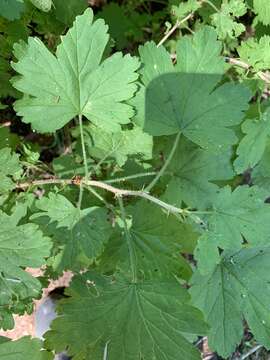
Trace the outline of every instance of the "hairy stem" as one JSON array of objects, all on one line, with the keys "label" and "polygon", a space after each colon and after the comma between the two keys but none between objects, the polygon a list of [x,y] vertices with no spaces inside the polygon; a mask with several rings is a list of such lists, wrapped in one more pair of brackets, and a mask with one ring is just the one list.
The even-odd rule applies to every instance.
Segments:
[{"label": "hairy stem", "polygon": [[150,192],[151,190],[156,184],[159,180],[160,178],[165,172],[173,157],[177,148],[181,134],[181,132],[179,132],[176,137],[172,148],[169,154],[167,159],[161,169],[156,176],[152,181],[146,188],[145,191]]},{"label": "hairy stem", "polygon": [[[252,68],[252,66],[247,63],[244,62],[238,59],[227,57],[225,57],[225,61],[230,64],[236,66],[240,67],[246,70],[250,69],[254,71]],[[257,75],[260,79],[269,84],[270,82],[270,75],[267,73],[262,71],[258,71],[257,74],[255,71],[255,75]]]},{"label": "hairy stem", "polygon": [[128,227],[126,219],[126,214],[124,206],[122,197],[120,196],[118,196],[118,201],[120,209],[122,221],[123,221],[125,234],[126,237],[129,254],[131,271],[132,275],[132,282],[135,283],[137,282],[136,260],[136,254],[135,256],[133,245],[131,236]]},{"label": "hairy stem", "polygon": [[18,183],[16,187],[19,189],[25,189],[31,186],[39,186],[51,184],[59,184],[64,186],[69,185],[75,185],[80,186],[81,184],[85,186],[100,188],[115,194],[117,197],[122,196],[138,197],[143,198],[158,205],[169,213],[173,213],[185,215],[189,214],[188,210],[176,207],[165,202],[155,197],[144,191],[138,191],[122,189],[117,188],[110,185],[104,182],[92,180],[82,179],[78,180],[70,179],[48,179],[44,180],[38,180],[30,182]]},{"label": "hairy stem", "polygon": [[193,14],[194,13],[191,13],[186,16],[186,17],[179,21],[178,19],[175,24],[170,30],[160,41],[157,46],[158,47],[159,47],[174,33],[180,26],[182,24],[191,18],[192,18]]}]

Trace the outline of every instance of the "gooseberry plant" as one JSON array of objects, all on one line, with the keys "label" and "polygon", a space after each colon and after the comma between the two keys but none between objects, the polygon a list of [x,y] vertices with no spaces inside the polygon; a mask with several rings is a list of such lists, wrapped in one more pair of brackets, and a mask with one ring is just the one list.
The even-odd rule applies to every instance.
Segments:
[{"label": "gooseberry plant", "polygon": [[[234,80],[230,73],[231,67],[222,56],[224,36],[214,26],[204,25],[192,34],[176,40],[174,57],[160,44],[149,42],[139,48],[138,57],[118,52],[108,56],[108,28],[103,19],[94,20],[90,8],[76,18],[53,54],[40,39],[31,37],[14,45],[15,60],[10,64],[17,74],[12,81],[12,86],[23,95],[14,104],[15,112],[38,134],[68,132],[72,149],[55,159],[50,169],[30,154],[26,160],[5,144],[0,149],[0,327],[6,330],[14,327],[13,315],[32,311],[32,300],[39,298],[46,278],[56,278],[69,269],[75,275],[58,307],[58,316],[45,336],[44,343],[26,337],[14,342],[0,337],[0,359],[51,359],[54,352],[66,351],[75,360],[151,360],[200,360],[200,353],[192,343],[200,336],[208,336],[210,347],[224,357],[228,357],[240,342],[245,326],[249,327],[257,341],[270,349],[270,208],[268,202],[270,113],[266,102],[254,102],[253,83],[244,76]],[[25,270],[28,266],[45,268],[43,278],[34,278]],[[243,184],[241,174],[254,167],[250,184]],[[253,65],[254,71],[263,82],[267,75]],[[202,3],[193,1],[188,11],[196,11]],[[176,8],[182,16],[186,15],[182,8]],[[228,17],[241,16],[229,11]],[[211,21],[218,23],[217,14]]]}]

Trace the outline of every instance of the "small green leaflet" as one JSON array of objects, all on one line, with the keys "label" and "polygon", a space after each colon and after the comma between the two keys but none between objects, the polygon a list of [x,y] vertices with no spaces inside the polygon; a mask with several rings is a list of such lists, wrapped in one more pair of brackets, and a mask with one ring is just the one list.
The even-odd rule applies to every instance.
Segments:
[{"label": "small green leaflet", "polygon": [[0,359],[3,360],[43,360],[53,360],[53,354],[46,351],[42,351],[42,342],[37,339],[32,339],[28,337],[23,337],[18,340],[14,341],[10,341],[0,342]]},{"label": "small green leaflet", "polygon": [[22,174],[22,170],[21,166],[19,162],[19,157],[16,153],[12,153],[10,148],[4,148],[0,150],[0,193],[5,193],[13,189],[14,189],[15,185],[14,181],[19,179],[21,174]]},{"label": "small green leaflet", "polygon": [[143,132],[141,128],[137,126],[132,129],[113,133],[91,125],[84,127],[85,136],[85,140],[89,155],[100,160],[114,158],[120,167],[125,164],[129,156],[136,155],[140,155],[142,160],[150,160],[152,157],[152,151],[153,141],[151,136]]},{"label": "small green leaflet", "polygon": [[214,265],[220,261],[217,250],[218,248],[222,249],[235,250],[242,248],[243,239],[251,245],[255,246],[267,244],[270,239],[270,224],[269,220],[270,214],[270,205],[264,202],[267,196],[267,193],[255,186],[251,187],[245,186],[240,186],[231,192],[230,186],[226,186],[219,192],[213,202],[212,206],[209,210],[209,215],[205,215],[204,219],[208,228],[199,240],[195,252],[195,256],[198,261],[198,267],[201,272],[205,273],[212,270]]},{"label": "small green leaflet", "polygon": [[236,346],[241,340],[243,332],[242,322],[244,317],[256,339],[268,349],[270,348],[270,306],[269,302],[270,292],[270,247],[256,247],[248,249],[248,248],[230,254],[224,255],[220,264],[214,268],[212,272],[204,276],[197,271],[194,275],[192,281],[192,286],[190,291],[193,300],[193,304],[203,311],[207,321],[211,327],[208,338],[211,349],[216,350],[222,357],[226,358],[234,351]]},{"label": "small green leaflet", "polygon": [[270,134],[270,108],[268,108],[259,120],[255,119],[249,119],[244,122],[242,126],[242,131],[246,134],[240,142],[237,149],[237,154],[238,156],[234,163],[235,168],[238,174],[241,173],[250,168],[252,168],[259,162],[262,157],[266,147]]},{"label": "small green leaflet", "polygon": [[168,135],[180,132],[190,140],[204,148],[210,148],[216,151],[226,148],[237,141],[234,131],[230,127],[239,124],[244,116],[243,111],[247,109],[250,91],[242,85],[227,83],[218,87],[217,86],[223,72],[224,66],[220,53],[221,49],[220,44],[216,39],[216,32],[209,27],[205,27],[193,36],[186,36],[177,43],[177,57],[179,61],[175,67],[172,63],[170,56],[163,47],[157,48],[153,42],[148,43],[139,49],[141,60],[143,64],[142,73],[142,80],[146,88],[142,87],[136,98],[132,103],[137,107],[137,114],[135,120],[143,127],[145,131],[154,136]]},{"label": "small green leaflet", "polygon": [[102,359],[106,348],[109,360],[137,360],[141,358],[147,359],[164,360],[178,359],[183,360],[200,360],[200,353],[184,338],[183,333],[192,334],[200,334],[207,330],[200,312],[188,304],[189,298],[186,290],[174,279],[163,281],[152,280],[141,283],[132,283],[119,276],[106,278],[91,272],[76,277],[68,290],[69,299],[63,301],[58,305],[61,316],[52,323],[52,330],[47,333],[45,344],[47,348],[54,348],[57,352],[68,348],[69,355],[74,356],[73,360],[86,359]]},{"label": "small green leaflet", "polygon": [[[167,169],[167,179],[166,190],[163,198],[169,203],[181,207],[183,201],[187,206],[205,210],[211,203],[219,188],[213,181],[233,179],[234,175],[231,163],[232,151],[229,149],[217,154],[205,150],[200,148],[186,139],[182,137],[180,143],[174,156]],[[164,148],[158,146],[158,150],[165,156],[168,151],[168,145]],[[172,144],[170,140],[169,144],[171,149]]]},{"label": "small green leaflet", "polygon": [[[180,253],[185,252],[187,245],[187,241],[196,242],[197,235],[189,225],[182,224],[176,218],[171,215],[167,215],[160,210],[156,205],[149,204],[144,201],[139,201],[135,206],[127,208],[127,212],[132,216],[132,224],[129,229],[132,240],[136,261],[136,270],[140,277],[150,279],[154,277],[161,278],[165,276],[171,276],[174,274],[182,278],[188,279],[191,275],[191,269],[189,265]],[[106,249],[101,258],[101,266],[108,272],[114,272],[118,268],[122,269],[126,274],[130,272],[129,252],[125,235],[123,230],[115,232],[110,240]]]},{"label": "small green leaflet", "polygon": [[107,217],[106,209],[94,207],[81,210],[77,208],[67,199],[63,196],[59,194],[50,193],[48,198],[44,197],[35,204],[39,209],[45,212],[36,214],[32,217],[35,218],[47,215],[51,223],[56,222],[56,226],[53,230],[52,236],[59,248],[59,252],[57,255],[53,266],[59,274],[64,270],[72,270],[77,271],[91,264],[96,257],[100,255],[111,234],[111,227]]},{"label": "small green leaflet", "polygon": [[253,0],[253,6],[254,10],[257,15],[258,20],[264,24],[265,25],[270,25],[270,12],[269,1],[267,0]]},{"label": "small green leaflet", "polygon": [[26,267],[39,267],[45,263],[45,258],[49,257],[50,253],[51,245],[49,238],[44,237],[37,225],[30,223],[18,226],[15,217],[9,216],[0,211],[0,327],[9,328],[13,328],[12,312],[18,313],[22,313],[26,310],[28,305],[32,303],[32,298],[38,298],[42,287],[39,281],[23,270]]},{"label": "small green leaflet", "polygon": [[179,20],[181,20],[190,13],[193,12],[194,12],[199,9],[202,5],[198,0],[189,0],[183,3],[182,1],[178,6],[174,5],[173,4],[171,11],[174,16]]},{"label": "small green leaflet", "polygon": [[241,59],[246,62],[253,67],[256,72],[262,70],[266,70],[270,68],[270,35],[263,35],[259,40],[252,38],[242,42],[240,48],[239,46],[237,50]]},{"label": "small green leaflet", "polygon": [[25,9],[24,0],[0,0],[0,16],[2,16],[8,19],[8,20],[12,20],[19,19],[21,14],[24,10]]},{"label": "small green leaflet", "polygon": [[109,131],[120,131],[120,124],[128,123],[133,114],[133,109],[122,101],[130,99],[136,90],[134,82],[138,76],[135,72],[139,65],[138,60],[128,55],[124,56],[120,53],[115,53],[100,64],[108,40],[107,27],[101,19],[93,22],[93,13],[91,9],[87,9],[83,15],[77,17],[72,28],[62,38],[62,43],[57,47],[56,58],[38,38],[29,38],[28,44],[16,44],[14,47],[18,62],[11,65],[21,76],[14,78],[13,86],[26,95],[15,103],[15,109],[19,115],[23,117],[24,122],[31,123],[33,128],[41,132],[52,132],[62,127],[77,115],[83,115],[96,125],[105,128]]},{"label": "small green leaflet", "polygon": [[53,3],[52,0],[30,0],[33,5],[39,9],[45,12],[49,12],[51,10],[52,4]]},{"label": "small green leaflet", "polygon": [[236,23],[235,18],[243,16],[247,11],[247,7],[244,0],[230,0],[227,2],[222,3],[220,11],[213,14],[212,17],[212,23],[215,27],[218,34],[219,38],[224,40],[228,37],[232,39],[236,38],[240,35],[245,31],[245,26],[241,23]]}]

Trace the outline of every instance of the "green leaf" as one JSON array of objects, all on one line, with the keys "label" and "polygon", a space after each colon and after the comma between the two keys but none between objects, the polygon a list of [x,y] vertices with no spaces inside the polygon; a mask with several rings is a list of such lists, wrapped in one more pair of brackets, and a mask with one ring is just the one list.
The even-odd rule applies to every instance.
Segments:
[{"label": "green leaf", "polygon": [[262,188],[269,192],[270,188],[270,142],[268,139],[267,143],[266,148],[261,160],[258,165],[254,168],[251,175],[252,177],[252,182]]},{"label": "green leaf", "polygon": [[135,119],[150,135],[157,136],[175,134],[180,131],[189,139],[202,147],[217,150],[226,148],[237,141],[234,131],[230,127],[240,123],[243,116],[243,111],[247,109],[250,92],[244,86],[227,83],[218,87],[217,86],[223,72],[224,65],[219,54],[221,50],[220,44],[216,39],[216,35],[213,29],[205,27],[193,36],[184,37],[177,45],[177,56],[179,61],[174,68],[169,55],[163,47],[157,48],[155,44],[149,43],[139,49],[143,65],[142,74],[142,79],[147,88],[141,88],[140,93],[134,103],[139,108]]},{"label": "green leaf", "polygon": [[175,279],[163,281],[146,281],[142,283],[131,283],[121,277],[105,278],[90,272],[75,278],[68,292],[71,298],[62,302],[60,306],[61,316],[52,323],[52,330],[47,333],[46,344],[49,348],[54,348],[58,351],[64,350],[68,346],[69,355],[75,355],[74,360],[83,359],[102,359],[107,349],[108,357],[112,360],[136,360],[140,358],[162,360],[176,359],[191,360],[199,360],[200,356],[198,351],[190,345],[183,335],[183,333],[195,334],[204,332],[206,328],[199,311],[188,305],[189,298],[187,293]]},{"label": "green leaf", "polygon": [[[30,0],[33,5],[39,9],[45,12],[49,12],[51,9],[53,3],[52,0]],[[69,2],[68,0],[67,4]]]},{"label": "green leaf", "polygon": [[24,10],[25,6],[24,4],[24,0],[0,0],[0,16],[2,16],[8,19],[9,20],[19,19],[21,14]]},{"label": "green leaf", "polygon": [[246,134],[240,142],[237,149],[237,154],[238,156],[234,163],[235,168],[237,173],[241,173],[248,169],[253,167],[259,162],[263,155],[265,150],[270,133],[270,109],[269,107],[262,116],[260,120],[253,120],[249,119],[244,122],[242,126],[242,131]]},{"label": "green leaf", "polygon": [[134,82],[137,78],[135,71],[139,65],[138,60],[128,55],[122,56],[121,52],[114,54],[100,64],[103,53],[108,41],[107,27],[102,20],[93,21],[93,13],[91,9],[87,9],[83,15],[77,17],[72,28],[62,38],[62,43],[57,47],[56,58],[38,38],[29,38],[27,45],[16,44],[15,49],[15,54],[18,58],[18,62],[13,64],[14,69],[22,75],[14,79],[14,87],[25,93],[25,97],[14,104],[18,115],[23,116],[23,122],[31,123],[33,128],[41,132],[52,132],[62,127],[77,115],[83,115],[97,125],[112,131],[120,131],[120,124],[128,123],[133,113],[132,107],[122,102],[131,98],[136,89]]},{"label": "green leaf", "polygon": [[[217,154],[202,149],[181,137],[178,148],[174,156],[167,169],[168,174],[167,179],[166,191],[164,195],[165,200],[170,203],[180,207],[182,206],[182,201],[190,207],[201,209],[207,208],[215,197],[219,188],[213,181],[228,180],[234,177],[234,174],[231,163],[232,151],[229,149]],[[162,152],[163,156],[169,151],[167,146]],[[171,149],[171,142],[169,143]]]},{"label": "green leaf", "polygon": [[132,129],[113,133],[94,126],[86,126],[84,129],[86,135],[85,140],[89,155],[97,159],[114,158],[120,167],[126,163],[128,156],[135,155],[139,155],[141,159],[148,160],[152,158],[152,150],[153,142],[151,136],[143,132],[141,128],[137,126]]},{"label": "green leaf", "polygon": [[91,264],[96,257],[100,255],[111,234],[111,227],[107,218],[107,213],[105,209],[96,207],[81,210],[76,207],[63,196],[59,194],[50,193],[49,198],[43,197],[36,205],[39,209],[44,211],[44,213],[35,214],[34,218],[46,215],[49,217],[51,223],[56,222],[56,230],[54,227],[52,235],[58,243],[59,251],[53,266],[56,271],[60,273],[65,270],[72,270],[76,271]]},{"label": "green leaf", "polygon": [[175,17],[179,20],[181,20],[190,13],[193,12],[197,11],[201,6],[201,3],[197,0],[189,0],[185,2],[181,2],[178,6],[174,5],[172,7],[172,12]]},{"label": "green leaf", "polygon": [[[245,186],[239,186],[233,192],[228,185],[221,190],[213,201],[212,208],[209,214],[205,215],[205,221],[208,228],[204,235],[199,239],[195,254],[200,271],[204,273],[212,270],[213,266],[220,261],[217,251],[218,248],[227,250],[234,249],[234,250],[241,249],[244,239],[249,244],[255,246],[263,245],[268,243],[270,238],[270,224],[268,220],[270,215],[270,205],[265,203],[267,193],[255,186],[251,187]],[[211,256],[207,256],[207,248]]]},{"label": "green leaf", "polygon": [[57,19],[63,23],[69,26],[71,25],[77,15],[81,15],[84,12],[88,5],[86,0],[70,0],[66,1],[58,0],[53,0],[54,5],[55,9],[54,8],[54,13]]},{"label": "green leaf", "polygon": [[37,225],[29,223],[24,225],[17,225],[14,216],[9,216],[0,211],[0,326],[4,328],[13,328],[12,312],[18,313],[22,313],[31,305],[32,299],[40,297],[41,285],[39,281],[23,270],[26,267],[39,267],[45,264],[45,258],[50,255],[51,244],[49,238],[44,237]]},{"label": "green leaf", "polygon": [[22,172],[22,170],[21,166],[19,162],[19,155],[12,153],[11,152],[10,148],[4,148],[0,150],[0,193],[5,193],[15,188],[15,183],[14,181],[19,179]]},{"label": "green leaf", "polygon": [[10,360],[26,360],[24,359],[33,360],[53,360],[53,354],[46,351],[42,351],[42,342],[37,339],[32,339],[28,337],[23,337],[18,340],[14,341],[8,341],[0,344],[0,359],[3,360],[9,359]]},{"label": "green leaf", "polygon": [[9,148],[13,150],[14,150],[19,143],[20,139],[16,134],[12,133],[9,131],[9,127],[0,127],[0,150],[4,148]]},{"label": "green leaf", "polygon": [[247,11],[247,7],[244,0],[230,0],[230,1],[222,3],[220,11],[215,13],[211,16],[213,27],[214,25],[218,34],[219,38],[224,40],[228,37],[232,39],[237,38],[241,33],[245,31],[245,26],[241,23],[237,23],[235,20],[236,17],[240,17],[244,15]]},{"label": "green leaf", "polygon": [[98,15],[99,18],[103,18],[108,25],[111,36],[115,39],[116,43],[116,49],[122,49],[128,45],[128,41],[127,34],[129,30],[132,25],[129,17],[126,15],[124,6],[120,6],[115,3],[110,3],[104,5]]},{"label": "green leaf", "polygon": [[268,350],[270,347],[270,307],[269,303],[270,291],[270,266],[270,247],[257,247],[259,248],[244,249],[230,254],[224,255],[220,264],[214,268],[212,272],[204,276],[197,271],[194,275],[192,281],[191,293],[194,305],[202,310],[211,328],[208,338],[211,349],[216,350],[222,357],[226,358],[234,351],[236,346],[240,343],[243,332],[243,317],[247,321],[248,325],[258,342],[262,343]]},{"label": "green leaf", "polygon": [[253,0],[253,5],[254,11],[257,15],[258,20],[264,24],[265,25],[270,25],[270,9],[268,0]]},{"label": "green leaf", "polygon": [[[181,253],[186,251],[188,239],[193,242],[198,237],[189,225],[183,224],[171,215],[164,214],[157,206],[140,201],[134,206],[126,209],[131,216],[131,225],[129,229],[136,259],[136,268],[141,277],[145,278],[162,277],[174,274],[187,280],[191,275],[191,269],[189,265],[181,255]],[[113,234],[104,253],[101,258],[101,266],[107,272],[114,272],[117,267],[121,269],[126,273],[130,272],[129,251],[127,241],[123,232],[118,231]]]},{"label": "green leaf", "polygon": [[256,72],[263,70],[266,70],[270,68],[270,35],[263,35],[259,40],[252,38],[247,39],[247,40],[242,42],[240,48],[239,46],[237,50],[241,59],[242,60],[252,66]]},{"label": "green leaf", "polygon": [[36,204],[37,208],[45,212],[48,217],[49,217],[51,222],[57,222],[57,227],[66,227],[70,229],[77,223],[81,216],[81,210],[73,205],[68,199],[61,195],[50,192],[48,197],[42,197]]}]

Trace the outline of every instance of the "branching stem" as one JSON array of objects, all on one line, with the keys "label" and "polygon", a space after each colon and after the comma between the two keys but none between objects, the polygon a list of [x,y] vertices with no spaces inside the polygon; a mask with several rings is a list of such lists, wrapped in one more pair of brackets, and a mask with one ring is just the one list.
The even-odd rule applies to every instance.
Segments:
[{"label": "branching stem", "polygon": [[174,33],[180,26],[182,24],[193,17],[193,13],[191,13],[186,16],[186,17],[181,20],[177,20],[175,24],[170,30],[169,32],[165,34],[165,35],[160,41],[157,46],[158,47],[159,47]]},{"label": "branching stem", "polygon": [[111,185],[104,182],[93,180],[88,180],[83,178],[79,180],[74,179],[52,179],[38,180],[30,182],[20,183],[17,184],[17,188],[25,189],[31,186],[39,186],[51,184],[57,184],[65,186],[68,185],[76,185],[80,186],[81,184],[85,186],[100,188],[115,194],[115,196],[120,197],[126,196],[129,197],[138,197],[143,198],[152,202],[159,206],[165,210],[169,213],[173,213],[185,215],[189,214],[188,210],[176,207],[165,202],[151,195],[145,191],[140,191],[121,189],[115,187]]}]

